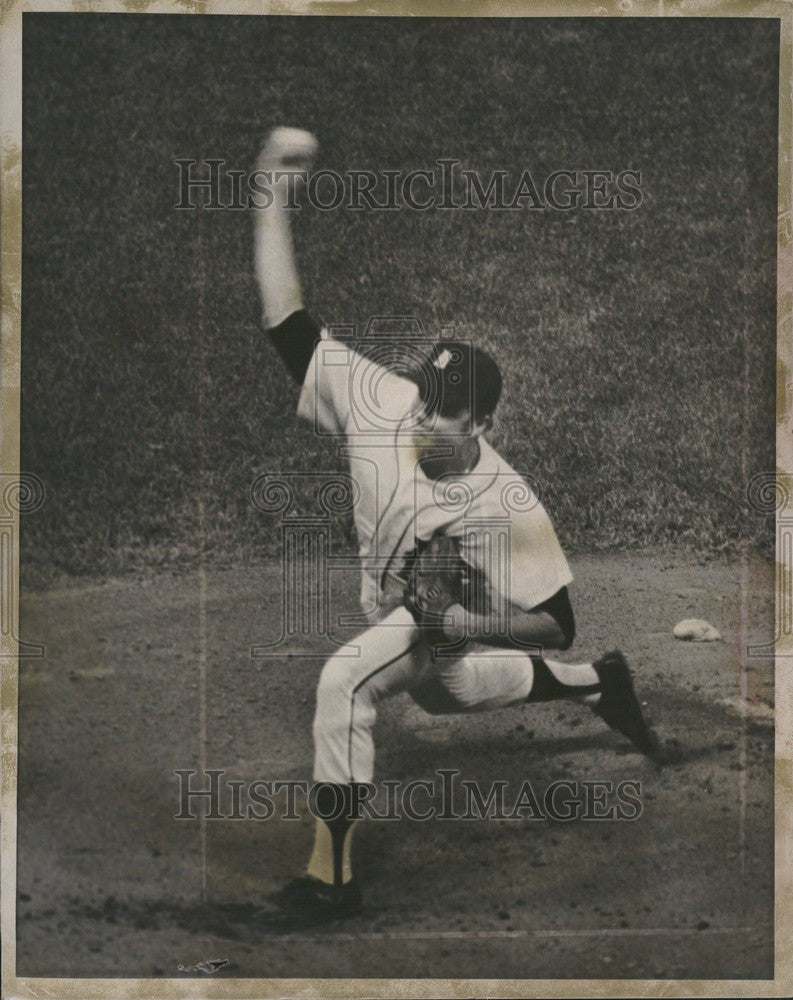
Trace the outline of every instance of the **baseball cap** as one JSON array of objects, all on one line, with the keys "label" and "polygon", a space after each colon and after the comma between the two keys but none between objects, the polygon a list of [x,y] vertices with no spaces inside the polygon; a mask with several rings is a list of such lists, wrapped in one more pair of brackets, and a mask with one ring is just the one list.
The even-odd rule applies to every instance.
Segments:
[{"label": "baseball cap", "polygon": [[465,412],[470,412],[475,423],[480,422],[495,411],[502,391],[502,376],[498,364],[488,353],[469,343],[456,341],[441,341],[434,345],[422,366],[421,376],[418,380],[420,398],[427,412],[451,418]]}]

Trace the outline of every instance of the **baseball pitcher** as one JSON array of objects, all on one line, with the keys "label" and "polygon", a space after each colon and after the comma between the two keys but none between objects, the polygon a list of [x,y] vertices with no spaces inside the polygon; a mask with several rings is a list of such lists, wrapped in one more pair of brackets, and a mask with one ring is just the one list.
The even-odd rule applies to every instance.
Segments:
[{"label": "baseball pitcher", "polygon": [[[502,377],[496,361],[477,347],[449,340],[435,345],[408,376],[389,369],[332,337],[304,308],[293,251],[287,206],[289,170],[307,167],[317,149],[313,135],[295,128],[277,128],[268,135],[257,166],[270,177],[268,205],[254,211],[256,275],[262,298],[264,327],[291,377],[301,386],[298,413],[342,444],[359,492],[354,513],[361,557],[361,607],[370,626],[325,663],[318,684],[313,732],[315,759],[313,776],[332,801],[322,814],[342,813],[334,820],[316,822],[315,843],[305,874],[289,882],[275,898],[283,910],[319,920],[354,914],[361,910],[361,890],[349,860],[354,819],[332,805],[354,801],[356,784],[373,780],[375,752],[372,733],[379,701],[406,690],[426,712],[467,713],[555,699],[578,700],[627,737],[639,751],[656,759],[660,750],[642,715],[625,658],[614,651],[593,662],[570,664],[547,658],[544,649],[569,649],[574,637],[574,618],[567,588],[573,577],[548,515],[527,484],[486,441],[501,392]],[[505,508],[505,483],[521,489],[522,503]],[[465,503],[448,503],[450,488],[463,491]]]}]

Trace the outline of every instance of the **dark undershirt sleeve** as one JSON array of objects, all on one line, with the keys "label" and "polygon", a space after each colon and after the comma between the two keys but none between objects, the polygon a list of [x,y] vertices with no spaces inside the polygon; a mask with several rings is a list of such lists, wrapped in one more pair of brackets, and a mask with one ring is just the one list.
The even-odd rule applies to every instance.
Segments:
[{"label": "dark undershirt sleeve", "polygon": [[317,342],[320,338],[321,328],[304,308],[293,313],[277,326],[267,330],[268,336],[281,357],[292,378],[302,385]]},{"label": "dark undershirt sleeve", "polygon": [[533,611],[545,611],[554,618],[565,636],[568,646],[572,645],[575,635],[575,622],[573,609],[570,601],[568,588],[564,586],[550,598],[534,608]]}]

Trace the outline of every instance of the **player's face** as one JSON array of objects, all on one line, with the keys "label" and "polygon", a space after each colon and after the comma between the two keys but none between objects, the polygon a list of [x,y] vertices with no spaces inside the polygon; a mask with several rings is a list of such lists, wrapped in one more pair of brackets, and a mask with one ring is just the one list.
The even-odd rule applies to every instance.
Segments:
[{"label": "player's face", "polygon": [[483,429],[474,427],[469,413],[465,411],[458,415],[452,416],[445,416],[435,413],[426,414],[417,422],[415,436],[417,445],[426,447],[444,445],[458,445],[467,439],[479,436]]},{"label": "player's face", "polygon": [[421,463],[424,470],[431,478],[469,468],[474,462],[478,453],[477,438],[490,427],[490,419],[475,425],[467,411],[451,417],[434,414],[427,415],[417,424],[414,436],[416,451],[416,457]]}]

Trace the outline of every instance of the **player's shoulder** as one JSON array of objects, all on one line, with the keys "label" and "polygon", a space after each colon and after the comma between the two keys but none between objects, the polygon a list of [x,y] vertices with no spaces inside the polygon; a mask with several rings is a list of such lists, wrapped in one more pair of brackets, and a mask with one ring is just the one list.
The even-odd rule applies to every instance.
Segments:
[{"label": "player's shoulder", "polygon": [[351,433],[390,434],[397,430],[403,420],[417,405],[418,390],[416,383],[399,374],[359,347],[355,342],[337,339],[325,328],[316,348],[313,376],[318,386],[333,394],[337,407],[346,411],[347,430]]},{"label": "player's shoulder", "polygon": [[481,518],[510,518],[542,507],[534,487],[535,477],[527,473],[518,472],[495,449],[488,441],[480,439],[480,460],[471,478],[471,486],[473,494],[472,513]]}]

